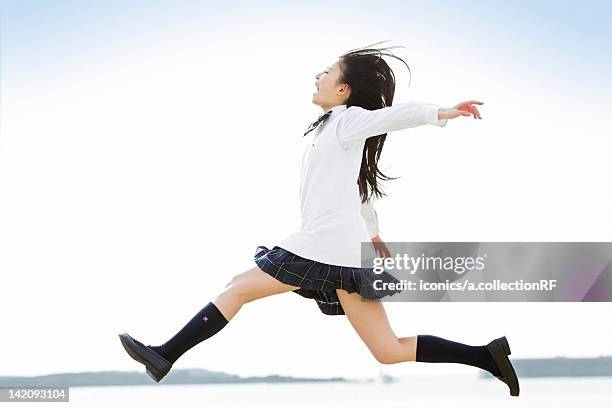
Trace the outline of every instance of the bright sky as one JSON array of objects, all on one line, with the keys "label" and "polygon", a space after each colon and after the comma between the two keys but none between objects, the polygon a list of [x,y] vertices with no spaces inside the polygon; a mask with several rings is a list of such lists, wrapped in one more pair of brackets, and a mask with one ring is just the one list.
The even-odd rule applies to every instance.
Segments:
[{"label": "bright sky", "polygon": [[[402,178],[384,185],[390,196],[377,203],[382,238],[389,241],[611,241],[609,178],[612,32],[610,2],[417,2],[380,0],[373,2],[232,2],[220,6],[198,1],[166,2],[2,2],[0,52],[0,260],[2,337],[0,375],[31,375],[80,370],[141,370],[123,351],[116,334],[126,331],[143,342],[154,344],[164,341],[221,291],[232,276],[252,267],[256,245],[271,246],[299,227],[299,172],[304,129],[321,111],[311,101],[315,74],[347,50],[389,39],[412,69],[411,85],[404,65],[389,59],[397,77],[396,102],[419,100],[450,106],[470,98],[484,101],[481,121],[461,117],[444,128],[422,127],[389,134],[381,160],[387,174]],[[289,375],[366,377],[378,374],[379,366],[343,316],[323,316],[313,301],[289,292],[247,304],[223,331],[184,356],[175,367],[199,367],[246,375],[285,374]],[[506,334],[515,357],[610,355],[609,328],[603,325],[612,310],[607,303],[388,303],[387,313],[397,335],[432,334],[476,345]],[[467,366],[405,363],[384,368],[390,374],[478,372]]]}]

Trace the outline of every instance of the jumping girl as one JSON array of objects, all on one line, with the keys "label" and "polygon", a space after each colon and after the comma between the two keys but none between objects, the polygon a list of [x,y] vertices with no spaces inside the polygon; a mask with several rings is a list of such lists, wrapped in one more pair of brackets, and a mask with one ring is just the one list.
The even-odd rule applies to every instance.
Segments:
[{"label": "jumping girl", "polygon": [[519,382],[509,358],[510,348],[505,337],[498,338],[485,345],[473,346],[426,334],[408,337],[398,337],[391,328],[381,298],[399,291],[374,291],[373,280],[398,281],[388,273],[375,274],[371,268],[361,268],[361,242],[370,242],[366,223],[360,214],[360,207],[374,195],[384,196],[377,181],[390,179],[378,169],[377,164],[388,132],[425,125],[446,126],[448,120],[463,116],[481,119],[477,106],[483,102],[469,100],[447,109],[431,103],[411,102],[392,104],[395,91],[395,75],[382,57],[386,55],[407,63],[387,51],[393,47],[374,49],[373,45],[349,51],[315,77],[317,90],[311,100],[325,112],[306,130],[313,138],[307,147],[302,160],[300,192],[302,225],[300,230],[288,236],[271,249],[261,245],[256,248],[254,259],[256,266],[234,276],[217,297],[202,308],[185,326],[166,342],[158,346],[145,345],[125,333],[118,336],[130,357],[146,366],[147,372],[157,383],[165,376],[180,356],[193,347],[222,330],[245,304],[264,297],[291,291],[303,297],[315,300],[322,313],[328,315],[346,315],[352,326],[378,362],[386,364],[405,362],[458,363],[478,367],[489,372],[507,385],[512,396],[519,395]]}]

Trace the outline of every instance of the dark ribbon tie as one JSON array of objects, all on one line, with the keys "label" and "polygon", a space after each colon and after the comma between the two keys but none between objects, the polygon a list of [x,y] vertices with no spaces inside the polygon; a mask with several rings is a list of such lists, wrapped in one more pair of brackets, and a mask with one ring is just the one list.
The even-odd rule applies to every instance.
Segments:
[{"label": "dark ribbon tie", "polygon": [[320,116],[319,117],[315,122],[311,123],[306,131],[303,136],[305,136],[310,132],[315,129],[322,123],[331,115],[332,111],[330,110]]}]

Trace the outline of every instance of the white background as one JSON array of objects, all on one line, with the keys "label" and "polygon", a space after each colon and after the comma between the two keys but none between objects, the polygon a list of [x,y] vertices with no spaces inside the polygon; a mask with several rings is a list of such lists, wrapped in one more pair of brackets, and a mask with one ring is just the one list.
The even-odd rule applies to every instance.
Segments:
[{"label": "white background", "polygon": [[[310,102],[316,73],[350,49],[389,39],[413,70],[411,86],[405,65],[388,59],[397,76],[396,102],[419,100],[449,106],[471,98],[483,101],[482,120],[458,117],[444,128],[424,127],[390,133],[380,162],[386,174],[403,178],[383,184],[389,196],[377,204],[382,238],[388,241],[610,241],[610,90],[605,53],[593,52],[598,42],[609,48],[596,20],[589,26],[583,20],[598,17],[591,9],[573,19],[564,7],[549,12],[481,4],[473,10],[439,1],[428,10],[411,3],[377,2],[355,9],[353,3],[271,6],[244,3],[219,9],[193,2],[122,6],[7,7],[2,16],[0,159],[0,375],[33,375],[57,372],[139,369],[121,347],[116,334],[126,331],[149,345],[164,341],[221,291],[232,276],[254,266],[253,256],[256,245],[273,245],[299,227],[299,172],[304,128],[322,112]],[[282,375],[366,377],[377,374],[379,366],[343,316],[324,316],[313,301],[288,292],[246,305],[224,330],[184,356],[175,367],[199,367],[244,375]],[[397,335],[432,334],[476,345],[506,334],[515,357],[611,355],[607,322],[610,304],[564,303],[530,304],[476,303],[387,303],[388,316]],[[385,368],[390,374],[476,371],[467,366],[400,364]]]}]

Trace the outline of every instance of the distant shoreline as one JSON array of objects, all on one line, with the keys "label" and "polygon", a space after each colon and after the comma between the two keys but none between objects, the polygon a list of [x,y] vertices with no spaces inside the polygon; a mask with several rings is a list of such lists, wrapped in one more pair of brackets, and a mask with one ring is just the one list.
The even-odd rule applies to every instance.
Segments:
[{"label": "distant shoreline", "polygon": [[[35,376],[0,376],[0,387],[55,387],[104,386],[157,385],[145,372],[101,371],[99,372],[87,372],[63,373]],[[245,377],[219,372],[214,372],[203,369],[177,369],[170,372],[163,380],[162,384],[234,384],[257,383],[293,383],[342,382],[353,382],[342,377],[322,378],[305,378],[274,375]]]},{"label": "distant shoreline", "polygon": [[[62,373],[34,376],[0,376],[0,387],[74,387],[148,385],[157,385],[144,372],[126,371],[101,371],[93,372]],[[612,355],[592,358],[570,358],[566,357],[544,358],[511,359],[518,376],[522,378],[557,377],[612,377]],[[320,378],[305,378],[275,375],[243,377],[222,372],[215,372],[203,369],[177,369],[170,372],[160,384],[238,384],[261,383],[325,383],[342,382],[347,383],[376,381],[371,379],[367,380],[353,380],[342,377]],[[479,373],[479,378],[486,379],[494,377],[482,369]],[[390,383],[394,378],[387,376],[383,379]]]},{"label": "distant shoreline", "polygon": [[[510,358],[518,376],[523,378],[534,377],[603,377],[612,376],[612,356],[602,356],[591,358],[572,358],[564,357],[516,359]],[[481,378],[494,378],[487,372],[483,371],[479,373]]]}]

